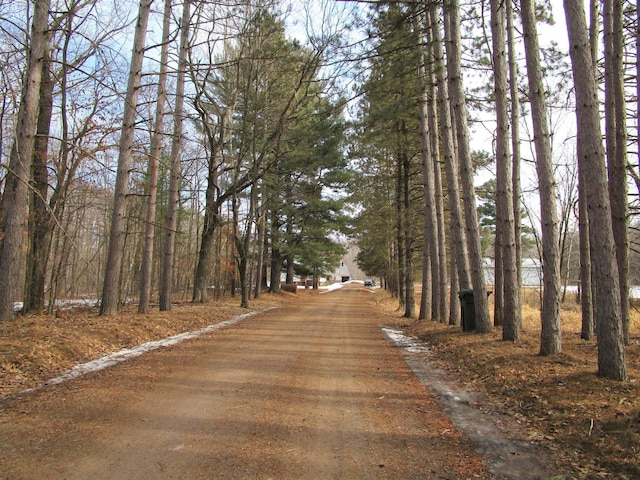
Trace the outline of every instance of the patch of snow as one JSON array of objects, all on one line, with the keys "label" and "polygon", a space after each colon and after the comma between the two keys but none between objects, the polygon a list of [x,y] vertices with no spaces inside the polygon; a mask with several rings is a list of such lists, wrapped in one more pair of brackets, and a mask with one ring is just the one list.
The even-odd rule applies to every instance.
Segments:
[{"label": "patch of snow", "polygon": [[[130,349],[124,349],[110,354],[98,359],[82,364],[77,365],[63,373],[58,377],[45,381],[43,385],[54,385],[59,384],[65,381],[77,378],[89,373],[98,371],[139,356],[145,353],[164,347],[175,345],[186,340],[194,338],[206,333],[221,329],[235,324],[249,317],[254,315],[259,312],[248,312],[248,313],[234,317],[228,320],[193,331],[172,336],[161,340],[145,343]],[[264,311],[270,310],[277,307],[273,307]]]},{"label": "patch of snow", "polygon": [[425,353],[429,351],[429,347],[415,338],[406,336],[400,331],[382,327],[382,329],[385,334],[393,344],[405,350],[410,353]]},{"label": "patch of snow", "polygon": [[334,283],[327,286],[319,287],[319,289],[324,291],[319,292],[321,293],[320,294],[328,293],[334,290],[341,288],[346,284],[342,283]]},{"label": "patch of snow", "polygon": [[551,478],[554,473],[543,449],[536,445],[520,438],[513,438],[513,433],[506,426],[511,420],[500,415],[490,407],[483,407],[476,395],[458,386],[448,373],[434,365],[429,356],[423,354],[429,351],[428,346],[413,337],[408,337],[400,331],[383,327],[382,330],[392,343],[402,349],[405,360],[418,379],[435,395],[446,414],[475,446],[478,452],[485,456],[487,465],[492,472],[492,480],[520,480],[524,478]]}]

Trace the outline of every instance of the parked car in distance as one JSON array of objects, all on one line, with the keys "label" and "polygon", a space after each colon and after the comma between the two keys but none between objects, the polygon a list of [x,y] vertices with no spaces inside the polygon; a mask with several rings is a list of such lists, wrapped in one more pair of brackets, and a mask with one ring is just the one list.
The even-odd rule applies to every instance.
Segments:
[{"label": "parked car in distance", "polygon": [[367,287],[373,287],[374,285],[374,284],[373,280],[370,279],[366,279],[364,282],[364,286]]}]

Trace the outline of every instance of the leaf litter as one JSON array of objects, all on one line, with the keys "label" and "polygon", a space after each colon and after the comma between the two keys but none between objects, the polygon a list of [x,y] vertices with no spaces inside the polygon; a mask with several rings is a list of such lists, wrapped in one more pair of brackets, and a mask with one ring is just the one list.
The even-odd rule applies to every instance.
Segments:
[{"label": "leaf litter", "polygon": [[539,356],[540,335],[539,312],[528,306],[524,306],[522,337],[515,343],[502,341],[500,326],[488,334],[465,333],[458,327],[431,321],[412,321],[398,316],[395,300],[380,299],[380,306],[387,311],[386,326],[413,338],[429,350],[421,356],[428,369],[441,369],[448,385],[455,385],[469,393],[476,408],[487,414],[504,427],[515,422],[517,429],[506,429],[515,438],[546,450],[558,470],[551,479],[585,479],[606,478],[626,480],[640,478],[640,328],[640,312],[633,310],[631,320],[631,341],[625,350],[629,381],[620,382],[597,377],[597,339],[586,341],[580,338],[580,313],[567,304],[563,306],[562,322],[563,328],[562,353],[554,356]]}]

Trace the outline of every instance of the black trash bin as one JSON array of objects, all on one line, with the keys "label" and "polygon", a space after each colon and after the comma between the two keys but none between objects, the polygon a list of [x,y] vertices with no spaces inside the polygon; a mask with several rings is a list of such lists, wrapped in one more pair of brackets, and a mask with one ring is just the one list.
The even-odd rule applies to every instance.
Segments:
[{"label": "black trash bin", "polygon": [[461,305],[461,321],[463,332],[470,332],[476,330],[476,321],[475,312],[474,293],[472,289],[464,289],[459,292],[459,297]]}]

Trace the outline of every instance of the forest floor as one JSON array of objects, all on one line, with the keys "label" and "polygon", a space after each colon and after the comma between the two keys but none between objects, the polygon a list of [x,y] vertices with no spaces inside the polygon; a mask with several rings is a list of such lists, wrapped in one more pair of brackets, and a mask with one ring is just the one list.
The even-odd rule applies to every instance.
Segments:
[{"label": "forest floor", "polygon": [[[521,425],[528,439],[549,449],[557,463],[564,465],[573,476],[560,478],[640,478],[640,314],[633,310],[631,343],[626,350],[629,379],[625,384],[597,377],[597,350],[595,340],[587,342],[580,339],[579,314],[568,305],[563,315],[563,353],[552,357],[539,357],[539,322],[535,309],[525,307],[522,338],[516,343],[502,342],[500,328],[487,335],[463,333],[459,328],[432,322],[415,322],[402,318],[384,292],[378,291],[376,297],[381,324],[400,329],[426,343],[429,348],[429,360],[447,372],[452,380],[486,399],[481,408],[511,417]],[[78,364],[90,361],[112,352],[201,328],[247,312],[238,306],[238,298],[226,298],[206,306],[188,304],[178,305],[170,312],[153,311],[147,315],[136,314],[134,307],[128,307],[115,317],[98,317],[96,309],[88,308],[59,312],[58,316],[21,317],[0,327],[0,414],[11,399],[22,397],[25,390],[36,388]],[[280,294],[264,296],[251,307],[256,310],[304,301],[305,295]]]},{"label": "forest floor", "polygon": [[[563,304],[562,323],[562,353],[554,356],[539,356],[540,328],[539,312],[529,306],[524,307],[521,339],[516,343],[502,341],[500,327],[485,335],[461,332],[459,328],[430,321],[403,323],[404,330],[427,344],[432,354],[431,359],[435,364],[447,371],[468,390],[480,393],[490,400],[491,408],[517,420],[524,428],[529,441],[542,444],[553,451],[557,460],[572,467],[577,478],[591,478],[640,479],[640,311],[633,306],[631,313],[631,341],[626,351],[629,381],[624,383],[597,377],[597,340],[585,341],[580,338],[581,324],[579,308],[572,300]],[[530,292],[529,304],[535,303],[536,292]]]}]

